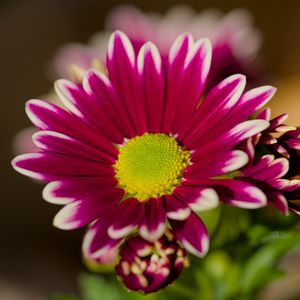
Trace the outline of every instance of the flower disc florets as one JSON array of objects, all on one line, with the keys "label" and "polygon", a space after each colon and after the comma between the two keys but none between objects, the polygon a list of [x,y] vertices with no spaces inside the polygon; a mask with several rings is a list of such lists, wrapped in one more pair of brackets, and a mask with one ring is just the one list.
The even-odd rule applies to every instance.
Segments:
[{"label": "flower disc florets", "polygon": [[132,290],[136,290],[147,293],[156,291],[172,283],[180,274],[183,268],[188,266],[189,264],[185,249],[182,248],[175,239],[172,233],[168,231],[165,236],[152,243],[145,240],[139,236],[135,236],[129,239],[120,252],[120,259],[119,263],[116,267],[116,271],[128,289]]},{"label": "flower disc florets", "polygon": [[165,134],[155,134],[147,133],[140,136],[138,136],[130,140],[123,146],[119,150],[118,159],[114,166],[116,173],[116,177],[118,180],[119,186],[123,188],[129,196],[134,197],[142,201],[148,199],[172,193],[176,186],[177,186],[183,181],[183,172],[189,164],[190,153],[178,144],[175,138]]}]

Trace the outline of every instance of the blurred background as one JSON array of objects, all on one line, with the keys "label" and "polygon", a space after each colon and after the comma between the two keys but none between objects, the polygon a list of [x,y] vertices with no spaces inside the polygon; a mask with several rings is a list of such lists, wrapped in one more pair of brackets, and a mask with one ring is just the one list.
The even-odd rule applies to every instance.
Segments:
[{"label": "blurred background", "polygon": [[[1,137],[0,160],[1,184],[0,217],[0,300],[35,300],[56,292],[77,293],[77,273],[84,270],[80,255],[81,239],[83,231],[69,232],[60,231],[52,227],[52,219],[58,208],[43,201],[41,196],[42,186],[16,173],[11,167],[10,162],[14,155],[12,151],[12,138],[20,130],[30,124],[24,112],[24,104],[26,100],[37,97],[49,91],[52,85],[47,76],[47,69],[58,47],[67,42],[79,42],[86,43],[89,37],[96,31],[103,29],[105,18],[109,12],[124,1],[80,0],[1,0],[0,5],[0,83],[1,114],[0,123]],[[183,3],[192,7],[198,12],[206,8],[217,8],[224,12],[239,7],[247,8],[253,16],[256,27],[260,29],[263,36],[262,55],[267,73],[267,82],[280,88],[273,102],[274,114],[286,111],[290,113],[290,123],[299,124],[300,98],[300,1],[288,1],[254,0],[242,1],[190,0]],[[126,2],[137,6],[143,10],[165,12],[171,7],[183,2],[164,0]],[[300,275],[296,273],[294,280],[300,282]],[[298,261],[293,258],[294,263]]]}]

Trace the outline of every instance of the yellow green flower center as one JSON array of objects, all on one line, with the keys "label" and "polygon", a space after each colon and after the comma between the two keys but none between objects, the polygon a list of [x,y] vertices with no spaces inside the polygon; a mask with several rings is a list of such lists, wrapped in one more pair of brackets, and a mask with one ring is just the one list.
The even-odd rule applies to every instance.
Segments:
[{"label": "yellow green flower center", "polygon": [[119,149],[118,159],[114,166],[116,173],[115,177],[117,178],[120,187],[124,189],[126,193],[126,197],[134,197],[141,201],[154,197],[158,197],[172,193],[176,186],[180,185],[183,179],[183,172],[189,164],[190,158],[190,152],[179,145],[175,138],[165,134],[155,134],[147,133],[131,139]]}]

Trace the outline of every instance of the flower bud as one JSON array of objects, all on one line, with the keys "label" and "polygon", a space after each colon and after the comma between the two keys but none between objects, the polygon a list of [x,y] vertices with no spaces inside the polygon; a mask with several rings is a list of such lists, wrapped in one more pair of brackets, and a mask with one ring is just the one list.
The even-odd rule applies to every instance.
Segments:
[{"label": "flower bud", "polygon": [[178,278],[183,268],[188,266],[189,262],[185,250],[178,243],[171,232],[167,232],[165,236],[154,242],[149,242],[138,236],[131,237],[124,245],[120,252],[120,260],[115,269],[120,278],[128,289],[138,291],[145,293],[151,293],[165,287]]}]

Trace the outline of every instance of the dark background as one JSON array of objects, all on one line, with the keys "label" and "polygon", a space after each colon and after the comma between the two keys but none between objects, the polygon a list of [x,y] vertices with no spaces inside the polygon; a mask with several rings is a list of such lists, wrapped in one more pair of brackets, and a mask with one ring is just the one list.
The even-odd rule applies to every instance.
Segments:
[{"label": "dark background", "polygon": [[[52,227],[52,219],[58,208],[43,201],[41,195],[42,186],[16,173],[10,166],[10,162],[13,157],[12,148],[12,139],[15,133],[30,124],[24,112],[24,102],[47,92],[52,85],[47,78],[45,70],[56,50],[61,44],[72,41],[85,42],[91,34],[103,28],[105,17],[110,10],[123,1],[63,0],[41,0],[13,1],[0,1],[0,103],[1,107],[0,128],[1,133],[0,176],[1,197],[0,202],[0,300],[21,299],[40,299],[39,295],[50,294],[57,291],[66,292],[76,291],[76,278],[78,271],[84,270],[80,261],[81,231],[71,232],[60,231]],[[211,0],[195,1],[184,1],[198,10],[210,7],[218,8],[225,12],[237,7],[248,8],[254,16],[256,26],[261,29],[264,36],[262,52],[268,72],[272,75],[271,80],[299,75],[300,32],[300,1],[252,1]],[[132,1],[127,3],[134,4],[147,11],[152,10],[163,12],[172,6],[183,2],[160,0]],[[12,294],[19,292],[22,296],[18,298]]]}]

